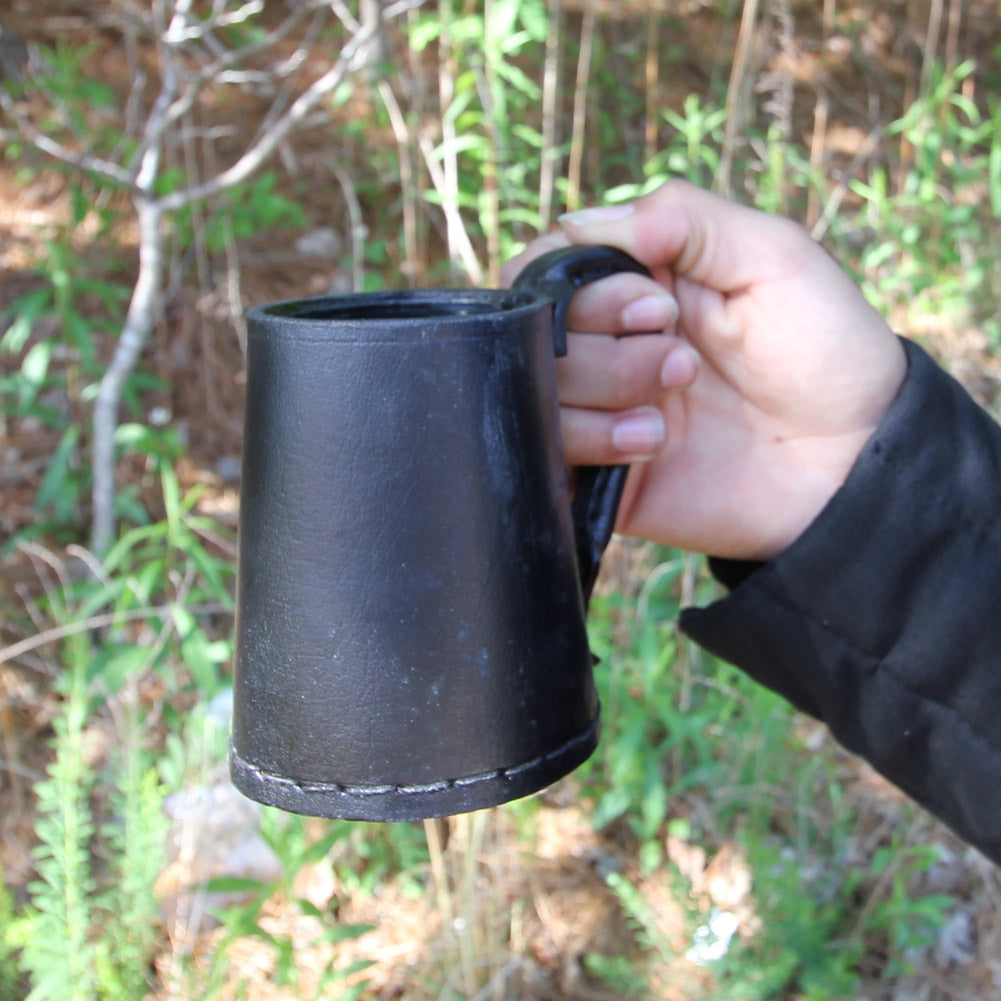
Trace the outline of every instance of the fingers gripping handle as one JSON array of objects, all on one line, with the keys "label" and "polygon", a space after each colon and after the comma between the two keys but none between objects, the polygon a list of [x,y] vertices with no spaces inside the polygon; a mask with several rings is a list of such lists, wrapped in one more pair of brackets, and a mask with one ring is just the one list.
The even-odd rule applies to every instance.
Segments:
[{"label": "fingers gripping handle", "polygon": [[623,251],[607,246],[577,246],[562,248],[542,254],[529,263],[519,274],[512,285],[517,288],[527,288],[543,294],[554,301],[554,341],[556,357],[563,357],[567,352],[567,330],[566,319],[573,293],[581,286],[619,272],[631,272],[649,276],[650,272],[645,266]]},{"label": "fingers gripping handle", "polygon": [[[573,293],[581,286],[619,272],[633,272],[649,276],[649,269],[624,252],[608,246],[579,246],[558,249],[542,255],[528,264],[514,281],[514,287],[531,289],[552,299],[554,304],[553,331],[555,353],[560,358],[567,353],[567,316]],[[601,557],[613,533],[617,512],[628,470],[626,465],[580,467],[572,504],[572,511],[580,581],[586,607],[598,575]]]}]

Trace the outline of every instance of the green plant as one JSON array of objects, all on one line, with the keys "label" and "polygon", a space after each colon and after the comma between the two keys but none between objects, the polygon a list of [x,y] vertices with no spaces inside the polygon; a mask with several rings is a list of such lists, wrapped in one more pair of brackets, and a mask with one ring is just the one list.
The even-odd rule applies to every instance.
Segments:
[{"label": "green plant", "polygon": [[691,566],[691,558],[668,552],[650,576],[631,612],[619,595],[596,599],[592,608],[592,643],[600,660],[596,673],[603,704],[604,735],[601,748],[583,772],[596,797],[594,819],[600,828],[622,817],[639,840],[644,867],[655,867],[660,861],[660,834],[674,803],[695,790],[712,789],[721,825],[755,808],[763,774],[788,740],[791,709],[772,693],[747,681],[736,669],[708,657],[695,657],[677,635],[678,589]]},{"label": "green plant", "polygon": [[[870,859],[858,859],[850,805],[842,793],[834,761],[805,747],[789,705],[730,666],[687,650],[674,634],[681,590],[691,567],[680,554],[664,553],[638,597],[627,605],[619,595],[598,596],[592,603],[592,646],[601,659],[597,672],[604,722],[602,746],[583,773],[585,794],[594,797],[593,822],[601,828],[615,821],[632,835],[640,873],[671,879],[662,851],[668,831],[684,832],[683,840],[711,855],[723,840],[739,849],[752,883],[742,906],[742,933],[718,960],[707,961],[713,975],[712,997],[737,1001],[767,1001],[794,992],[805,1001],[847,1001],[855,995],[863,960],[881,939],[887,942],[880,975],[892,979],[934,941],[952,901],[918,889],[917,877],[934,861],[934,851],[896,841],[878,849]],[[653,909],[636,884],[619,871],[605,877],[647,958],[637,975],[646,981],[674,957]],[[621,957],[589,957],[588,968],[618,990],[641,997],[636,984],[624,981]],[[710,600],[713,591],[696,582],[696,601]]]},{"label": "green plant", "polygon": [[96,996],[97,984],[96,959],[98,951],[92,939],[92,905],[96,890],[89,848],[95,827],[89,800],[95,777],[86,764],[84,734],[87,705],[82,672],[74,675],[64,715],[56,723],[56,754],[47,780],[38,786],[39,820],[35,826],[40,843],[34,855],[39,879],[29,886],[33,907],[20,920],[16,940],[21,949],[22,963],[32,980],[31,1001],[88,1001]]},{"label": "green plant", "polygon": [[[88,694],[85,674],[78,662],[71,675],[63,709],[55,724],[54,757],[46,780],[37,786],[39,818],[35,827],[39,843],[34,853],[38,879],[29,886],[30,906],[16,918],[9,939],[19,950],[19,962],[31,981],[30,1001],[130,1001],[148,991],[148,970],[158,939],[153,883],[162,866],[165,832],[162,804],[163,792],[137,739],[125,740],[107,781],[112,790],[110,818],[97,823],[92,800],[97,788],[97,775],[88,764]],[[96,839],[110,859],[107,871],[99,874],[92,858]]]},{"label": "green plant", "polygon": [[748,853],[748,860],[754,874],[753,901],[759,930],[752,936],[737,941],[722,959],[713,966],[722,999],[768,1001],[791,990],[800,992],[805,1001],[847,1001],[854,996],[864,939],[845,940],[844,932],[853,918],[853,897],[862,875],[834,856],[824,862],[812,855],[804,856],[761,831],[745,828],[741,840]]},{"label": "green plant", "polygon": [[102,922],[98,927],[100,935],[97,963],[101,1001],[131,1001],[149,989],[148,974],[151,960],[160,947],[161,929],[153,888],[163,869],[167,825],[163,809],[165,789],[159,780],[153,755],[143,749],[144,737],[136,719],[130,713],[124,733],[110,763],[111,777],[104,780],[110,789],[108,808],[113,821],[104,826],[103,840],[109,863],[108,880],[114,885],[102,902],[105,908],[114,908],[115,916],[112,922]]},{"label": "green plant", "polygon": [[[64,566],[53,560],[64,582],[38,599],[37,614],[50,616],[58,625],[14,646],[13,651],[42,647],[57,637],[70,644],[62,655],[76,659],[93,697],[108,699],[145,671],[157,671],[169,684],[169,690],[177,691],[194,684],[209,695],[220,688],[222,665],[231,657],[232,647],[223,630],[232,610],[231,582],[234,569],[227,551],[231,544],[211,519],[193,512],[200,490],[182,496],[173,470],[166,462],[159,471],[165,518],[127,531],[109,553],[103,565],[90,567],[94,574],[73,582]],[[96,629],[101,642],[90,642]]]},{"label": "green plant", "polygon": [[[63,561],[31,544],[24,550],[52,570],[51,585],[35,602],[34,617],[47,616],[55,625],[3,651],[9,658],[29,649],[53,650],[65,668],[61,710],[55,722],[54,759],[47,781],[38,784],[37,879],[29,888],[30,906],[16,918],[9,941],[18,947],[22,969],[29,975],[32,1001],[61,997],[79,1001],[129,1001],[146,993],[149,963],[161,941],[152,888],[164,865],[164,786],[156,776],[133,702],[141,682],[156,673],[163,677],[168,695],[196,685],[209,693],[220,690],[222,665],[231,656],[231,644],[216,631],[230,613],[231,560],[212,551],[222,540],[217,526],[192,510],[198,492],[182,496],[170,462],[159,459],[164,519],[126,532],[101,566],[90,564],[86,578],[74,580]],[[101,768],[90,746],[97,728],[106,726],[118,720],[114,751]]]},{"label": "green plant", "polygon": [[[210,254],[219,254],[235,241],[244,240],[268,230],[303,228],[307,223],[301,205],[277,189],[277,174],[273,171],[266,171],[228,189],[204,205],[188,206],[178,212],[174,224],[175,252],[182,254],[198,244]],[[166,172],[159,178],[158,193],[164,196],[191,185],[192,181],[180,172]]]},{"label": "green plant", "polygon": [[[296,952],[305,945],[301,931],[294,936],[270,930],[261,920],[262,909],[277,896],[281,900],[283,911],[297,913],[312,919],[314,932],[309,946],[325,945],[334,947],[339,943],[358,938],[372,929],[366,925],[348,925],[338,922],[333,914],[318,907],[296,891],[296,884],[303,871],[323,859],[344,832],[331,825],[321,837],[309,836],[303,818],[265,810],[261,832],[281,864],[282,873],[278,880],[271,882],[242,878],[223,877],[210,880],[206,888],[210,892],[239,892],[244,899],[215,912],[226,932],[205,978],[209,983],[220,982],[226,971],[228,947],[238,939],[248,937],[262,941],[274,955],[273,981],[278,986],[299,987],[299,966]],[[360,973],[370,964],[366,961],[358,961],[345,968],[339,966],[336,949],[331,949],[315,997],[320,999],[328,987]]]},{"label": "green plant", "polygon": [[937,861],[939,852],[931,845],[906,845],[899,836],[893,842],[878,849],[871,860],[869,874],[872,890],[855,924],[855,930],[874,940],[885,936],[886,949],[880,973],[883,980],[891,980],[903,973],[914,973],[917,959],[936,942],[955,900],[948,894],[915,892],[915,880]]},{"label": "green plant", "polygon": [[9,999],[22,997],[17,948],[15,944],[16,934],[14,901],[12,894],[5,885],[0,885],[0,998]]},{"label": "green plant", "polygon": [[637,969],[636,963],[631,957],[618,955],[609,956],[594,953],[584,956],[584,966],[588,973],[603,982],[617,994],[637,1001],[650,996],[650,988],[644,971]]},{"label": "green plant", "polygon": [[[210,879],[204,888],[209,893],[235,894],[235,899],[213,911],[224,931],[206,966],[189,970],[185,990],[210,998],[224,991],[235,975],[229,963],[229,950],[238,940],[251,939],[264,945],[272,956],[271,982],[277,987],[290,987],[302,998],[357,998],[367,989],[362,975],[372,962],[362,958],[343,963],[338,946],[361,937],[373,929],[369,925],[345,923],[337,919],[335,899],[320,907],[302,893],[303,874],[320,865],[331,864],[329,857],[336,848],[343,856],[343,844],[349,831],[346,825],[327,823],[318,831],[316,823],[272,809],[262,811],[260,832],[280,864],[281,874],[274,880],[224,876]],[[314,989],[307,988],[300,954],[310,950],[313,954],[311,975],[315,981]],[[291,925],[284,921],[281,929],[262,917],[265,909],[298,919]],[[322,968],[317,971],[315,954],[321,954]]]},{"label": "green plant", "polygon": [[[40,285],[13,300],[2,315],[7,327],[0,340],[0,351],[18,359],[18,369],[0,378],[0,412],[8,422],[41,424],[57,438],[50,461],[38,483],[34,503],[38,518],[3,543],[8,552],[18,541],[49,535],[64,543],[76,541],[84,534],[93,482],[86,451],[93,436],[85,412],[94,399],[103,370],[99,349],[110,333],[122,324],[129,295],[127,281],[111,255],[112,232],[121,221],[121,212],[112,207],[94,209],[95,194],[88,185],[71,184],[72,217],[44,242],[42,255],[34,266]],[[275,190],[275,174],[268,171],[229,190],[199,213],[196,232],[191,209],[178,214],[175,253],[185,254],[197,241],[216,254],[229,242],[269,228],[304,223],[300,207]],[[145,418],[143,402],[151,392],[163,392],[163,382],[143,371],[131,371],[122,386],[122,397],[128,422],[115,427],[115,459],[136,453],[149,458],[180,456],[175,428],[138,422]],[[116,516],[127,524],[148,524],[152,514],[138,500],[137,483],[118,489],[113,499]],[[96,220],[97,232],[85,251],[80,245],[75,231]],[[174,179],[166,177],[164,195],[174,188]]]},{"label": "green plant", "polygon": [[[655,126],[661,104],[647,86],[649,60],[654,56],[648,47],[644,63],[642,37],[625,38],[614,23],[602,24],[587,11],[580,19],[579,33],[575,35],[569,25],[566,33],[577,44],[568,61],[575,72],[567,87],[574,99],[565,169],[554,185],[570,211],[596,199],[607,199],[607,190],[636,181],[638,167],[648,156],[648,134]],[[656,52],[655,57],[668,71],[679,55],[676,48]]]},{"label": "green plant", "polygon": [[822,172],[812,167],[806,151],[788,138],[774,121],[760,140],[756,138],[752,141],[752,150],[758,153],[758,161],[749,166],[747,172],[751,176],[747,183],[752,204],[765,211],[801,219],[805,217],[808,200],[811,194],[823,197],[826,187],[826,178]]},{"label": "green plant", "polygon": [[963,83],[974,72],[975,64],[969,60],[947,70],[933,64],[929,70],[926,89],[887,130],[887,135],[900,139],[903,162],[899,181],[893,181],[885,166],[873,166],[867,181],[853,180],[850,188],[864,200],[860,218],[879,235],[867,243],[856,264],[868,296],[887,313],[902,309],[915,321],[930,317],[955,323],[981,323],[993,317],[1001,280],[996,266],[999,253],[998,222],[1001,218],[999,130],[1001,108],[995,100],[983,111],[963,92]]},{"label": "green plant", "polygon": [[[426,142],[422,150],[432,184],[424,200],[442,207],[446,220],[449,249],[454,262],[460,262],[473,282],[481,282],[488,271],[495,283],[501,261],[512,255],[526,234],[534,235],[544,224],[540,214],[539,177],[545,143],[535,110],[543,94],[538,83],[520,64],[520,57],[532,58],[547,35],[547,14],[543,0],[493,0],[478,10],[466,4],[460,13],[454,0],[441,0],[436,8],[416,19],[409,33],[409,46],[419,54],[436,41],[438,49],[441,107],[441,136],[436,146]],[[480,247],[485,251],[486,268],[481,262]]]},{"label": "green plant", "polygon": [[[848,1001],[856,996],[861,970],[878,963],[878,978],[889,982],[904,973],[913,973],[915,960],[936,941],[953,901],[950,896],[916,890],[915,878],[933,863],[937,854],[927,846],[905,846],[899,839],[876,850],[866,868],[846,857],[847,839],[841,839],[840,848],[821,832],[808,853],[795,849],[773,837],[745,827],[741,838],[754,874],[753,896],[758,932],[744,937],[713,967],[717,982],[714,998],[768,1001],[793,989],[806,1001]],[[835,837],[846,828],[849,818],[841,818],[831,831]]]},{"label": "green plant", "polygon": [[346,894],[376,895],[392,880],[399,880],[406,895],[416,898],[423,893],[423,873],[428,861],[427,843],[420,825],[401,824],[363,825],[347,821],[333,821],[332,828],[336,843],[330,857],[338,870],[338,876]]},{"label": "green plant", "polygon": [[666,965],[674,958],[674,948],[663,932],[656,912],[640,890],[621,873],[612,871],[605,877],[605,881],[619,902],[628,921],[635,931],[639,945],[657,961]]},{"label": "green plant", "polygon": [[[113,543],[116,529],[115,441],[123,392],[158,321],[170,270],[168,224],[186,210],[225,196],[258,173],[271,153],[354,71],[357,56],[385,24],[378,5],[369,4],[359,23],[345,5],[297,4],[274,27],[253,21],[264,10],[260,4],[216,3],[208,13],[195,13],[189,0],[174,0],[152,14],[140,4],[130,4],[122,21],[125,48],[134,56],[144,48],[156,65],[156,74],[135,73],[127,101],[89,74],[87,47],[71,54],[68,47],[41,52],[42,71],[0,85],[0,105],[24,139],[24,149],[50,158],[91,181],[108,197],[125,192],[130,198],[137,230],[138,264],[128,304],[109,363],[103,367],[94,397],[91,442],[91,549],[101,557]],[[209,91],[218,97],[234,81],[248,82],[242,69],[270,50],[273,62],[263,69],[249,69],[251,79],[277,81],[275,97],[260,129],[227,167],[211,171],[209,176],[186,176],[172,167],[188,142],[191,113]],[[284,85],[288,69],[275,64],[274,47],[299,30],[310,40],[329,14],[349,33],[332,64],[292,99]],[[288,205],[279,205],[265,183],[256,189],[258,202],[287,215]],[[202,146],[214,146],[206,130]],[[132,113],[138,106],[150,109],[145,115]],[[290,63],[306,55],[301,48]],[[171,184],[179,177],[185,178],[181,187]],[[157,82],[146,93],[151,77]]]},{"label": "green plant", "polygon": [[[641,191],[647,191],[673,177],[681,177],[704,187],[711,187],[720,165],[720,150],[723,140],[723,126],[726,116],[725,108],[703,101],[697,94],[687,94],[680,112],[666,108],[661,114],[669,129],[666,142],[662,142],[660,151],[644,166],[645,179]],[[608,194],[617,198],[619,193]]]},{"label": "green plant", "polygon": [[[0,414],[10,425],[32,422],[57,438],[52,457],[34,495],[37,521],[3,544],[7,550],[18,540],[53,533],[64,542],[77,538],[85,521],[86,499],[91,486],[89,470],[82,456],[87,434],[83,426],[83,410],[101,372],[97,349],[104,332],[120,323],[128,291],[108,250],[109,231],[116,215],[111,210],[90,211],[90,192],[81,185],[71,186],[71,218],[44,241],[41,255],[34,266],[39,285],[11,301],[1,317],[7,326],[0,340],[0,353],[16,359],[17,368],[0,378]],[[98,231],[84,255],[73,233],[89,217],[97,216]],[[141,380],[127,386],[127,401],[134,407]]]}]

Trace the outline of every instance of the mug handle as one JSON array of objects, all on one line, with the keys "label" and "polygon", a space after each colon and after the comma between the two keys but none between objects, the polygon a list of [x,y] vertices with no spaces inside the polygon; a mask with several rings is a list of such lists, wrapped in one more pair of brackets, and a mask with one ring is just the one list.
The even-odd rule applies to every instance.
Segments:
[{"label": "mug handle", "polygon": [[[626,253],[611,246],[568,246],[545,253],[529,263],[514,280],[513,287],[532,291],[552,300],[554,304],[553,331],[555,354],[559,358],[567,354],[566,319],[573,293],[581,286],[619,272],[632,272],[650,276],[649,269]],[[626,465],[580,466],[572,503],[572,512],[579,576],[586,610],[600,567],[601,557],[611,538],[628,470]]]}]

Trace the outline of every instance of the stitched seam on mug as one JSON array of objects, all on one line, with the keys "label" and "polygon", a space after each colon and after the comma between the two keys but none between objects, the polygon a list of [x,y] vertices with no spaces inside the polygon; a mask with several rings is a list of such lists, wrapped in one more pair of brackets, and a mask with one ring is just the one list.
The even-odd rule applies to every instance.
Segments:
[{"label": "stitched seam on mug", "polygon": [[516,777],[539,767],[592,738],[600,723],[600,715],[596,715],[586,731],[555,750],[519,765],[432,783],[403,785],[378,785],[301,782],[267,772],[243,761],[242,766],[262,779],[272,783],[284,785],[306,794],[333,794],[363,797],[424,795],[471,787],[481,783]]}]

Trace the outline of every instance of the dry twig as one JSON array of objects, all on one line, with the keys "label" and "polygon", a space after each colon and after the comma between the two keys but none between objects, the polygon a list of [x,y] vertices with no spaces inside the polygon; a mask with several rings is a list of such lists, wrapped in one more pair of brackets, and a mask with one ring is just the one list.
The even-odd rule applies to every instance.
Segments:
[{"label": "dry twig", "polygon": [[[244,22],[264,9],[260,0],[237,4],[216,0],[207,19],[194,16],[191,0],[155,0],[151,16],[139,7],[126,7],[123,17],[153,38],[159,70],[159,88],[136,142],[133,154],[119,162],[85,149],[77,149],[45,133],[11,95],[0,88],[0,105],[31,145],[54,159],[95,175],[108,185],[124,188],[131,194],[138,227],[138,272],[122,329],[111,361],[102,377],[94,404],[92,454],[92,550],[99,554],[108,550],[115,534],[115,438],[122,391],[159,316],[167,273],[165,220],[173,213],[216,197],[249,179],[310,115],[359,65],[366,47],[389,19],[420,5],[424,0],[399,0],[380,9],[378,4],[367,4],[362,21],[355,20],[341,2],[312,0],[292,6],[291,13],[257,42],[229,49],[216,36],[218,31]],[[331,66],[289,103],[282,89],[254,139],[232,165],[164,194],[158,187],[167,152],[183,140],[184,123],[205,88],[217,82],[246,81],[246,71],[233,68],[250,57],[271,50],[308,15],[333,12],[351,34]],[[305,54],[301,50],[290,59],[274,64],[268,72],[274,79],[284,79],[299,66]],[[143,82],[140,76],[127,106],[126,117],[132,119]]]}]

